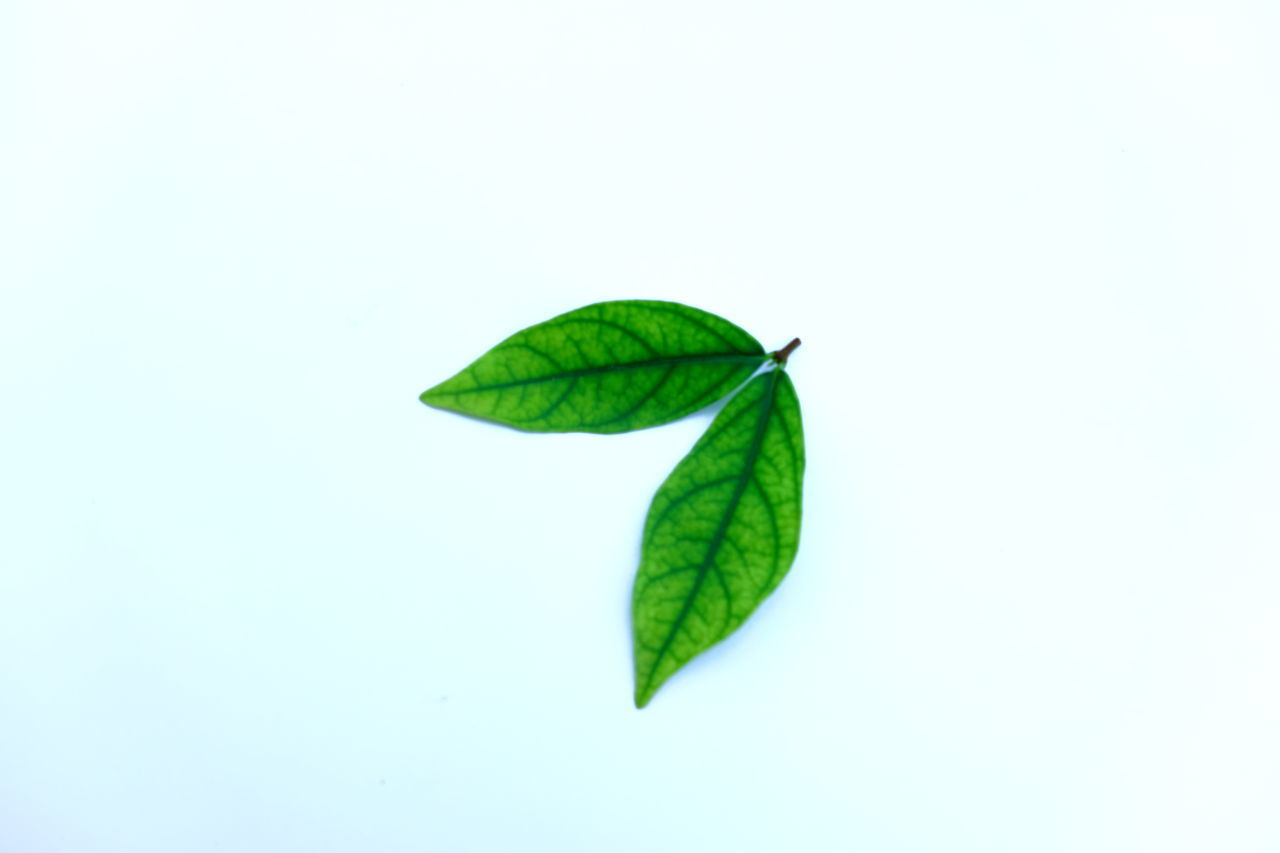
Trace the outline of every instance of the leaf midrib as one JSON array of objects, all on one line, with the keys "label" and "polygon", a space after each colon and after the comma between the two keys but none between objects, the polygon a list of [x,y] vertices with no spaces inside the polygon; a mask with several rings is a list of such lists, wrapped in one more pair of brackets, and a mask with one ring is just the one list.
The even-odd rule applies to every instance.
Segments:
[{"label": "leaf midrib", "polygon": [[423,397],[439,395],[453,396],[490,391],[615,372],[694,363],[699,364],[730,363],[761,364],[769,357],[765,354],[756,355],[734,354],[696,354],[692,355],[663,357],[618,364],[610,364],[571,369],[545,376],[490,384],[459,390],[444,390],[432,389],[424,392]]},{"label": "leaf midrib", "polygon": [[[651,690],[662,660],[665,656],[688,615],[717,554],[725,540],[728,530],[746,488],[754,473],[755,464],[761,451],[769,419],[773,410],[777,379],[781,367],[770,371],[769,383],[761,398],[761,411],[736,484],[723,517],[708,543],[707,553],[698,570],[687,598],[673,621],[671,628],[655,656],[645,681],[645,687],[641,694],[647,697],[651,696]],[[726,597],[726,608],[731,605]]]}]

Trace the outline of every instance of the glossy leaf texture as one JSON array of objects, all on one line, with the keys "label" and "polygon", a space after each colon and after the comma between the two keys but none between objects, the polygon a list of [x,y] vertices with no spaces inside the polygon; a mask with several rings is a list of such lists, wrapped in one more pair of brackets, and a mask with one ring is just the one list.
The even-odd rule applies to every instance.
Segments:
[{"label": "glossy leaf texture", "polygon": [[421,394],[421,400],[428,405],[530,431],[619,433],[674,421],[718,400],[750,377],[768,358],[759,342],[739,327],[715,315],[674,302],[623,300],[593,304],[558,316],[512,335],[453,377]]},{"label": "glossy leaf texture", "polygon": [[731,399],[702,437],[659,488],[648,513],[632,604],[637,707],[644,707],[662,684],[691,659],[731,634],[779,584],[791,566],[798,547],[805,457],[799,404],[790,378],[780,367],[758,375]]}]

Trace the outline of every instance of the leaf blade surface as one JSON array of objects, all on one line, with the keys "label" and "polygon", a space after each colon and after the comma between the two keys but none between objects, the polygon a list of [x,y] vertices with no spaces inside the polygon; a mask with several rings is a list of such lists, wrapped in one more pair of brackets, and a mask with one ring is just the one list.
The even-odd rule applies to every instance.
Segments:
[{"label": "leaf blade surface", "polygon": [[633,591],[632,608],[637,707],[644,707],[664,682],[688,662],[735,631],[783,579],[798,549],[804,457],[802,425],[795,389],[784,370],[777,368],[755,377],[734,396],[656,493],[646,521],[641,560]]},{"label": "leaf blade surface", "polygon": [[584,306],[513,334],[451,378],[424,392],[419,399],[428,405],[529,431],[619,433],[674,421],[721,398],[743,382],[768,358],[758,340],[721,317],[678,303],[647,300],[620,300]]}]

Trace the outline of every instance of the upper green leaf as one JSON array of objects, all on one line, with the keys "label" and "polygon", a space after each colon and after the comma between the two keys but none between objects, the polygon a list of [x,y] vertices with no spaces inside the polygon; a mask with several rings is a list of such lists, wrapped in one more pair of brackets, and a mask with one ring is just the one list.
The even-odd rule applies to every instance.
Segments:
[{"label": "upper green leaf", "polygon": [[687,456],[678,465],[656,493],[646,521],[641,562],[633,593],[633,624],[637,707],[644,707],[662,684],[688,661],[732,633],[776,587],[788,571],[798,548],[804,451],[799,405],[791,380],[779,366],[756,377],[731,399]]},{"label": "upper green leaf", "polygon": [[624,300],[598,303],[571,311],[512,335],[456,375],[423,393],[420,400],[429,405],[531,431],[617,433],[668,423],[712,403],[746,380],[767,358],[760,343],[737,326],[712,314],[673,302]]}]

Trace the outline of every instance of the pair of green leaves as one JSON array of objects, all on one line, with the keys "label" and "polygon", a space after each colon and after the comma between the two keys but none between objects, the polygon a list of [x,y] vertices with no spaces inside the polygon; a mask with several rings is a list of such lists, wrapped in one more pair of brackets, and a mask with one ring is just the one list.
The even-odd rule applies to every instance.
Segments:
[{"label": "pair of green leaves", "polygon": [[798,547],[804,451],[800,412],[795,390],[783,367],[799,340],[772,354],[740,327],[710,313],[672,302],[629,300],[592,304],[513,334],[453,377],[420,395],[428,405],[530,431],[619,433],[672,422],[738,391],[657,491],[648,514],[632,602],[636,706],[644,707],[664,682],[692,658],[731,634],[777,586],[789,569]]}]

